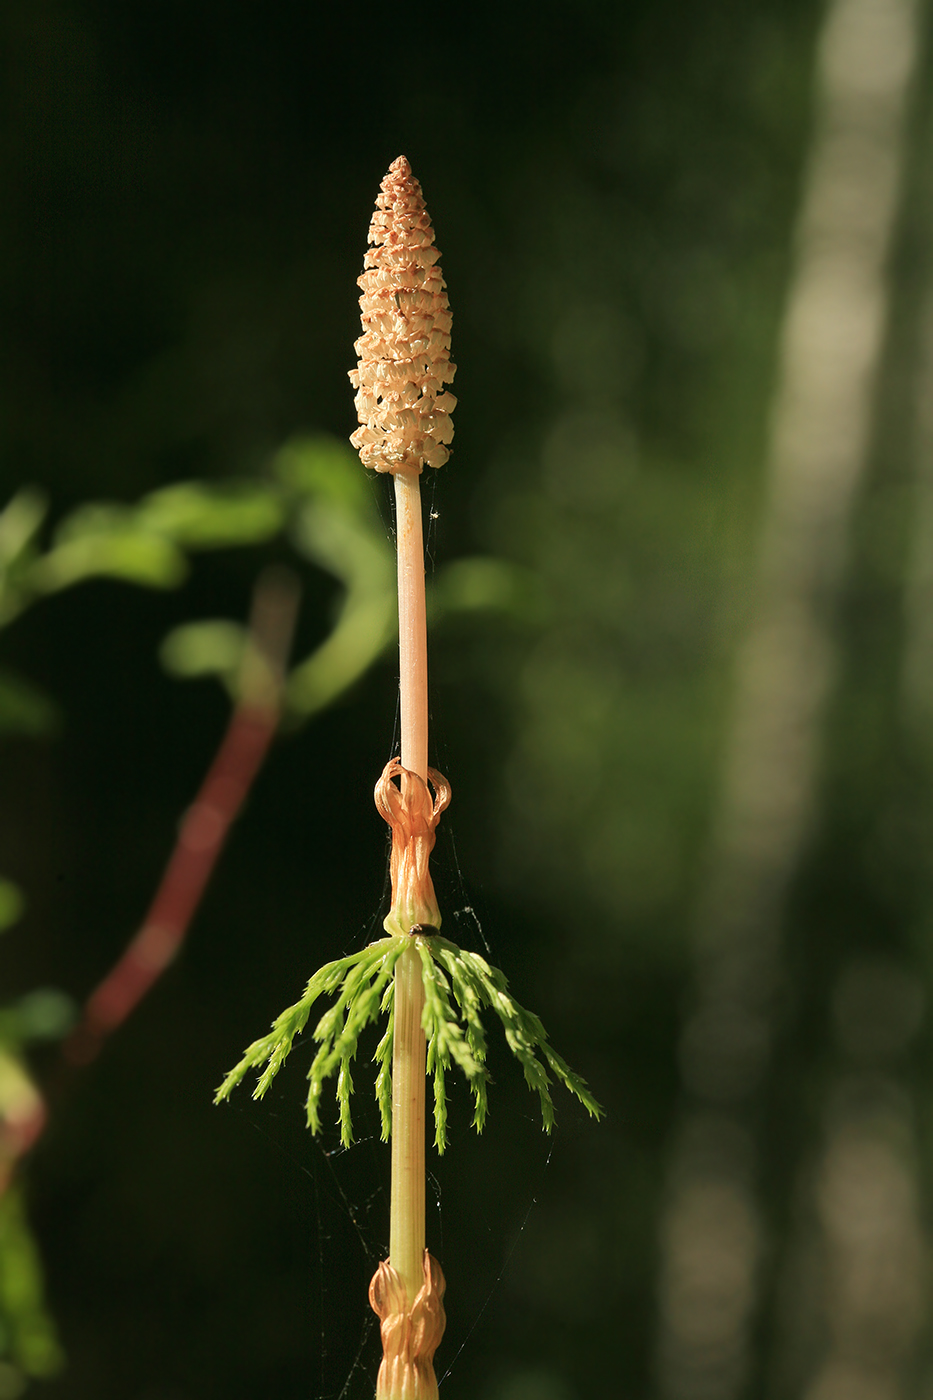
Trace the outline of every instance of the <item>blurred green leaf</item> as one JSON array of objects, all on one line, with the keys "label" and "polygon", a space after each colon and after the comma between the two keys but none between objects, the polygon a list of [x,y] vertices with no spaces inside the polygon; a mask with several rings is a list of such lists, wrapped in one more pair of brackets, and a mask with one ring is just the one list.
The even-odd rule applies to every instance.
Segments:
[{"label": "blurred green leaf", "polygon": [[0,669],[0,733],[11,732],[31,736],[40,736],[55,730],[59,723],[59,713],[56,706],[38,687],[16,675]]},{"label": "blurred green leaf", "polygon": [[318,502],[326,500],[377,516],[372,493],[372,475],[362,465],[357,455],[343,441],[324,435],[317,435],[293,440],[280,449],[272,462],[273,473],[291,492]]},{"label": "blurred green leaf", "polygon": [[89,578],[106,576],[150,587],[173,588],[183,581],[187,573],[187,564],[183,555],[167,538],[154,534],[146,534],[125,526],[121,530],[115,522],[98,532],[78,533],[35,562],[29,574],[29,582],[35,592],[52,593]]},{"label": "blurred green leaf", "polygon": [[307,659],[294,668],[286,682],[286,707],[292,718],[307,719],[332,702],[366,673],[396,635],[395,599],[392,595],[364,594],[359,591],[348,594],[334,631]]},{"label": "blurred green leaf", "polygon": [[[6,1362],[0,1362],[0,1400],[18,1400],[24,1393],[29,1383],[27,1378],[18,1367]],[[9,1340],[8,1331],[0,1318],[0,1354],[9,1350]]]},{"label": "blurred green leaf", "polygon": [[[204,549],[261,543],[275,535],[283,526],[287,506],[280,487],[265,482],[236,481],[212,485],[194,482],[174,485],[149,495],[136,507],[114,502],[94,502],[78,507],[59,524],[48,552],[37,558],[25,552],[45,514],[45,501],[36,493],[24,492],[13,499],[0,519],[0,623],[12,619],[34,596],[53,593],[92,577],[111,577],[148,587],[173,588],[183,581],[189,568],[181,549]],[[4,566],[14,559],[19,563],[14,576],[4,576]]]},{"label": "blurred green leaf", "polygon": [[142,529],[166,536],[175,543],[187,548],[213,548],[260,543],[272,537],[283,527],[285,505],[280,489],[265,483],[246,481],[230,481],[214,485],[193,482],[173,485],[145,497],[133,515],[136,523]]},{"label": "blurred green leaf", "polygon": [[243,626],[233,621],[218,619],[186,624],[175,629],[164,638],[159,651],[160,661],[167,671],[177,677],[186,679],[217,675],[229,684],[240,669],[248,632]]},{"label": "blurred green leaf", "polygon": [[532,571],[504,560],[487,557],[471,557],[455,561],[442,569],[428,588],[428,606],[430,620],[439,621],[448,616],[461,613],[488,612],[497,613],[522,622],[541,621],[544,606],[541,582]]},{"label": "blurred green leaf", "polygon": [[0,1315],[7,1337],[8,1353],[12,1361],[32,1377],[48,1377],[60,1370],[64,1360],[52,1322],[45,1308],[42,1272],[37,1249],[27,1221],[20,1187],[14,1183],[0,1197]]},{"label": "blurred green leaf", "polygon": [[65,993],[53,988],[41,988],[27,994],[11,1005],[0,1010],[0,1039],[7,1045],[18,1048],[30,1042],[61,1039],[74,1023],[76,1010],[74,1002]]},{"label": "blurred green leaf", "polygon": [[28,599],[29,588],[26,582],[30,567],[36,552],[35,537],[46,514],[47,504],[41,493],[32,489],[24,489],[14,495],[0,516],[0,625],[4,625],[20,612]]},{"label": "blurred green leaf", "polygon": [[0,571],[12,567],[33,541],[45,517],[47,510],[47,498],[35,488],[23,488],[14,495],[0,515]]},{"label": "blurred green leaf", "polygon": [[25,899],[19,887],[5,877],[0,877],[0,932],[15,924],[21,916],[25,906]]},{"label": "blurred green leaf", "polygon": [[296,545],[314,562],[340,579],[346,589],[332,634],[307,659],[293,669],[286,686],[286,708],[305,719],[333,701],[364,674],[397,634],[394,556],[371,500],[364,496],[355,501],[306,500],[294,528]]},{"label": "blurred green leaf", "polygon": [[133,511],[128,505],[111,502],[90,502],[79,506],[60,521],[54,532],[54,546],[56,547],[77,541],[124,534],[133,531]]},{"label": "blurred green leaf", "polygon": [[365,673],[395,635],[394,553],[375,503],[371,479],[347,444],[325,435],[292,440],[277,453],[272,464],[273,474],[297,500],[291,531],[295,545],[306,558],[338,579],[346,587],[332,633],[311,655],[292,670],[286,685],[286,707],[293,719],[306,719],[334,700]]},{"label": "blurred green leaf", "polygon": [[325,500],[307,500],[298,513],[293,529],[295,544],[306,557],[353,589],[362,588],[370,591],[387,589],[394,594],[394,551],[386,537],[370,500],[365,510]]},{"label": "blurred green leaf", "polygon": [[[394,550],[373,497],[372,480],[352,451],[333,439],[318,437],[294,441],[278,452],[272,468],[281,481],[302,499],[292,527],[293,540],[304,555],[340,580],[347,589],[333,632],[311,656],[294,668],[287,683],[286,698],[291,713],[307,719],[357,680],[396,637]],[[542,611],[541,589],[535,576],[526,569],[490,557],[459,561],[443,570],[429,591],[429,606],[435,621],[458,613],[495,612],[526,622],[538,619]]]}]

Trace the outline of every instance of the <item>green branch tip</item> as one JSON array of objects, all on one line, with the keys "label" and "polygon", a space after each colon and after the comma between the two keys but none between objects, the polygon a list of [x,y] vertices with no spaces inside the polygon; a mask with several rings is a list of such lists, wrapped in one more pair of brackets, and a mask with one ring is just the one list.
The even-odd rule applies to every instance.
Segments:
[{"label": "green branch tip", "polygon": [[[473,1127],[481,1133],[487,1113],[486,1035],[481,1012],[491,1010],[502,1024],[508,1046],[520,1064],[529,1089],[538,1094],[545,1132],[553,1129],[556,1114],[550,1091],[553,1079],[560,1082],[598,1120],[604,1112],[584,1082],[551,1047],[540,1019],[511,998],[504,974],[475,953],[465,951],[438,935],[416,935],[414,941],[421,961],[424,992],[423,1027],[427,1043],[426,1073],[433,1076],[435,1144],[441,1154],[447,1147],[446,1071],[455,1065],[465,1077],[474,1101]],[[252,1097],[261,1100],[291,1051],[295,1038],[307,1025],[313,1006],[321,996],[335,996],[334,1004],[320,1017],[311,1035],[319,1047],[308,1073],[307,1122],[313,1133],[321,1128],[320,1103],[326,1080],[336,1075],[336,1097],[342,1145],[352,1145],[353,1131],[350,1103],[354,1087],[351,1072],[361,1033],[384,1012],[388,1023],[372,1057],[378,1068],[374,1084],[384,1142],[391,1135],[391,1072],[395,965],[413,935],[387,937],[348,957],[327,964],[311,977],[300,1000],[277,1017],[270,1033],[251,1044],[216,1092],[215,1104],[225,1100],[251,1069],[260,1073]]]}]

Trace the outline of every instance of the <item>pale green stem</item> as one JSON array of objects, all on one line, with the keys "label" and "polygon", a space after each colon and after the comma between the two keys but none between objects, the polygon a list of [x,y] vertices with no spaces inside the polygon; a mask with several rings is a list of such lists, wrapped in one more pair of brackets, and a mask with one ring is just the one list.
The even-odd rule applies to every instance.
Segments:
[{"label": "pale green stem", "polygon": [[[420,958],[412,946],[400,958],[395,968],[390,1243],[390,1262],[404,1283],[410,1307],[422,1285],[425,1241],[425,1039],[421,1023],[424,996]],[[420,477],[416,474],[399,472],[395,476],[399,612],[401,766],[427,780],[428,720],[427,673],[427,646]]]},{"label": "pale green stem", "polygon": [[400,957],[395,969],[395,1013],[394,1017],[390,1242],[390,1262],[404,1283],[410,1306],[423,1284],[423,1257],[425,1245],[425,1039],[421,1024],[421,1016],[424,999],[421,962],[415,947],[410,945]]}]

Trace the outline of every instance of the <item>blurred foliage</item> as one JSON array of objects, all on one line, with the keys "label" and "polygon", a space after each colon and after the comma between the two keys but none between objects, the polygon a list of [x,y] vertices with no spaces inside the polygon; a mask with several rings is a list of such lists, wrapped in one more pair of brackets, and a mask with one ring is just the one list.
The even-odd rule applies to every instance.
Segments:
[{"label": "blurred foliage", "polygon": [[[336,578],[344,592],[331,632],[287,677],[283,706],[285,720],[307,720],[359,680],[395,638],[394,554],[356,455],[345,444],[321,436],[294,441],[273,457],[267,481],[183,482],[147,494],[137,505],[92,502],[76,507],[55,528],[46,546],[40,534],[48,510],[44,497],[32,489],[15,494],[0,517],[0,626],[11,623],[35,601],[98,577],[158,589],[177,588],[188,577],[190,552],[263,545],[286,529],[300,555]],[[41,1269],[17,1186],[0,1176],[0,1357],[8,1360],[11,1395],[18,1375],[41,1376],[60,1370],[63,1359],[42,1300]],[[22,1099],[37,1095],[19,1052],[26,1040],[63,1036],[71,1021],[69,999],[50,993],[35,993],[0,1011],[0,1121],[15,1121]],[[163,640],[160,654],[165,667],[179,678],[218,676],[235,701],[244,675],[243,663],[250,636],[246,627],[229,619],[182,623]],[[446,611],[510,610],[509,566],[493,560],[459,561],[459,579],[441,590],[433,612],[441,622]],[[37,688],[13,675],[0,675],[0,731],[36,738],[55,730],[56,709]],[[10,880],[0,879],[0,930],[16,922],[26,907],[22,892]],[[10,1143],[5,1173],[9,1179],[30,1143]]]},{"label": "blurred foliage", "polygon": [[[279,485],[280,520],[287,521],[290,538],[300,555],[336,579],[343,589],[330,634],[310,655],[294,663],[286,682],[284,701],[285,723],[303,722],[328,705],[359,680],[397,637],[394,551],[357,456],[342,443],[320,436],[294,440],[273,457],[269,473]],[[534,580],[506,561],[492,558],[468,558],[455,561],[439,570],[430,590],[431,621],[439,625],[458,614],[497,613],[517,619],[531,616]],[[238,624],[218,619],[183,624],[164,639],[160,653],[164,666],[177,677],[191,678],[215,675],[231,690],[240,671],[247,631]]]},{"label": "blurred foliage", "polygon": [[20,1185],[7,1187],[0,1200],[0,1350],[7,1361],[0,1364],[0,1397],[16,1397],[26,1386],[26,1377],[50,1377],[61,1370],[64,1358],[43,1299],[42,1271],[36,1247],[27,1220]]},{"label": "blurred foliage", "polygon": [[[139,914],[226,711],[217,686],[179,687],[152,663],[158,648],[176,672],[230,678],[253,577],[265,562],[296,562],[305,595],[290,696],[295,732],[274,753],[237,828],[186,953],[30,1162],[30,1198],[70,1369],[42,1387],[51,1400],[248,1400],[283,1389],[362,1400],[372,1388],[364,1290],[385,1242],[385,1176],[375,1116],[346,1154],[326,1120],[322,1147],[291,1133],[291,1063],[262,1106],[211,1113],[208,1094],[240,1044],[299,992],[306,969],[365,944],[378,917],[384,833],[370,806],[371,785],[390,753],[396,682],[390,618],[376,580],[392,580],[384,485],[347,468],[343,486],[302,445],[311,427],[342,443],[354,424],[348,386],[365,231],[380,175],[402,150],[423,183],[450,287],[459,400],[454,460],[431,486],[433,735],[455,799],[437,847],[437,882],[459,944],[487,950],[608,1109],[598,1129],[568,1111],[548,1147],[490,1047],[501,1107],[476,1146],[451,1092],[451,1149],[433,1169],[431,1232],[448,1278],[447,1389],[489,1400],[573,1400],[609,1392],[654,1397],[658,1221],[681,1084],[680,1035],[691,986],[696,918],[729,718],[731,664],[750,611],[777,339],[811,127],[815,38],[824,10],[804,0],[608,3],[451,7],[408,29],[397,66],[382,10],[332,7],[12,0],[3,17],[10,80],[4,134],[0,471],[10,499],[0,536],[4,591],[2,861],[30,901],[3,946],[8,993],[58,982],[79,999],[110,963]],[[873,459],[855,523],[838,623],[838,674],[804,864],[789,895],[775,1063],[754,1106],[763,1203],[775,1242],[816,1238],[799,1196],[815,1175],[832,1087],[853,1068],[834,1028],[848,965],[880,956],[929,989],[933,972],[929,726],[903,715],[904,600],[919,459],[913,407],[932,225],[928,54],[922,54],[912,107],[904,210],[890,271],[894,300]],[[775,1247],[760,1265],[768,1307],[754,1328],[748,1400],[802,1393],[779,1370],[789,1295],[809,1298]],[[924,1201],[931,1181],[927,1017],[895,1063],[901,1100],[915,1106]],[[252,532],[248,546],[226,548],[212,530]],[[917,1358],[917,1390],[930,1383],[927,1352]]]},{"label": "blurred foliage", "polygon": [[15,884],[5,879],[0,879],[0,931],[7,928],[16,922],[21,915],[24,905],[24,901],[22,893]]},{"label": "blurred foliage", "polygon": [[19,1171],[21,1158],[42,1131],[47,1111],[24,1057],[24,1048],[32,1042],[61,1038],[72,1022],[73,1012],[71,1000],[54,990],[38,990],[0,1010],[0,1358],[0,1395],[16,1396],[25,1388],[28,1378],[50,1377],[60,1371],[65,1360],[44,1300],[43,1273],[38,1250],[26,1214],[23,1185]]},{"label": "blurred foliage", "polygon": [[274,489],[254,482],[231,482],[213,486],[191,482],[169,487],[144,497],[137,506],[103,503],[82,504],[57,525],[48,547],[43,550],[37,536],[47,510],[43,498],[32,489],[14,495],[0,519],[0,624],[10,621],[36,599],[93,578],[105,577],[156,588],[178,587],[188,572],[183,550],[213,549],[264,542],[279,531],[283,521],[283,503]]}]

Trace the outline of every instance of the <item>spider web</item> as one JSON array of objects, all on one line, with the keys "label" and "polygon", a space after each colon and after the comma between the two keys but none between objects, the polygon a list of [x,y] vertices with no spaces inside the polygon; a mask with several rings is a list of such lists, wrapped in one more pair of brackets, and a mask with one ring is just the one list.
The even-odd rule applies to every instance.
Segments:
[{"label": "spider web", "polygon": [[[262,1104],[240,1098],[232,1101],[268,1147],[282,1158],[283,1196],[308,1252],[308,1289],[314,1319],[308,1337],[308,1372],[312,1400],[371,1400],[380,1357],[378,1325],[367,1299],[368,1280],[388,1253],[390,1156],[387,1146],[380,1141],[376,1112],[362,1074],[354,1103],[360,1110],[360,1135],[351,1148],[341,1148],[335,1124],[317,1138],[306,1131],[301,1110],[301,1090],[294,1081],[306,1071],[315,1047],[309,1042],[294,1051],[295,1065]],[[482,1301],[449,1327],[435,1363],[439,1385],[456,1376],[461,1360],[475,1338],[523,1240],[553,1155],[554,1139],[541,1136],[542,1159],[526,1178],[497,1263],[487,1264],[490,1281],[481,1288]],[[474,1258],[445,1258],[443,1167],[429,1157],[426,1194],[428,1246],[447,1268],[455,1291],[457,1274],[475,1268]],[[473,906],[465,903],[452,912],[458,928],[474,930],[488,951],[480,920]],[[470,1131],[466,1100],[458,1105],[462,1137]],[[477,1212],[479,1196],[457,1203],[459,1213]],[[457,882],[463,884],[453,841],[447,846]],[[529,1111],[526,1121],[540,1132],[535,1114]],[[495,1152],[491,1153],[490,1172],[495,1172]],[[379,931],[375,915],[369,932]]]},{"label": "spider web", "polygon": [[[369,1121],[363,1103],[370,1097],[362,1073],[353,1109],[360,1108],[360,1136],[350,1148],[341,1147],[335,1127],[315,1138],[302,1126],[301,1090],[295,1091],[295,1076],[306,1071],[315,1047],[309,1040],[293,1052],[295,1064],[261,1104],[241,1098],[232,1101],[265,1143],[283,1159],[283,1188],[288,1208],[307,1234],[309,1287],[315,1314],[314,1335],[308,1339],[308,1374],[313,1380],[312,1400],[371,1400],[381,1353],[377,1320],[368,1303],[366,1287],[379,1262],[388,1256],[389,1200],[389,1150],[379,1137],[375,1113]],[[481,1289],[481,1302],[454,1328],[448,1328],[436,1364],[439,1386],[457,1373],[458,1363],[472,1344],[522,1242],[552,1158],[555,1139],[542,1137],[535,1180],[521,1191],[500,1263],[489,1266],[489,1283]],[[467,894],[451,822],[447,819],[439,832],[436,860],[441,881],[455,896],[450,930],[465,947],[479,947],[494,958],[479,914]],[[444,1262],[444,1184],[429,1164],[427,1175],[427,1234],[431,1251]],[[433,572],[439,513],[435,505],[436,474],[430,473],[426,539],[426,565]],[[363,933],[367,942],[381,935],[382,912],[388,905],[390,886],[387,859],[382,901]],[[474,1267],[473,1259],[447,1261],[451,1278]],[[398,752],[400,718],[397,701],[389,758]],[[365,1274],[365,1282],[349,1296],[346,1277]],[[468,1132],[467,1104],[460,1104],[463,1133]],[[359,938],[348,938],[344,955],[359,947]],[[348,1270],[347,1249],[356,1255]],[[470,1210],[470,1203],[458,1203],[458,1210]],[[395,525],[387,520],[387,534],[392,535]]]}]

